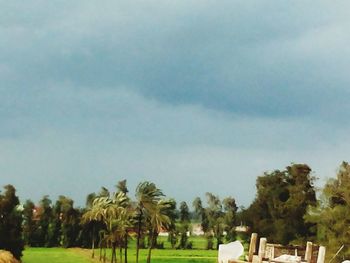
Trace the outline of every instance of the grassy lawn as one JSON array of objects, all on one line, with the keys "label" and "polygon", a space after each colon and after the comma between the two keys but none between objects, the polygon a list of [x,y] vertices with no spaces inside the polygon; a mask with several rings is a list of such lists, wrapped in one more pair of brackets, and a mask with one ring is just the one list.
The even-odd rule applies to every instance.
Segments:
[{"label": "grassy lawn", "polygon": [[[22,263],[42,263],[46,262],[53,263],[87,263],[98,262],[99,252],[97,249],[95,255],[96,260],[93,261],[90,257],[91,253],[90,250],[74,248],[76,249],[52,248],[27,248],[23,254]],[[158,250],[156,249],[152,251],[152,262],[157,263],[173,262],[188,263],[216,263],[217,251],[195,250],[174,250],[166,249]],[[142,249],[140,252],[140,263],[146,262],[146,259],[148,250]],[[131,249],[128,254],[128,262],[133,263],[135,262],[135,251]],[[107,258],[110,259],[110,250],[107,250]],[[118,254],[118,261],[119,259],[119,252]]]},{"label": "grassy lawn", "polygon": [[[152,250],[152,263],[170,263],[174,262],[183,263],[216,263],[218,251],[214,250],[205,250],[206,242],[205,238],[201,237],[190,237],[189,239],[193,244],[194,249],[190,250],[181,250],[171,249],[169,243],[165,237],[159,237],[158,242],[164,242],[165,249],[156,249]],[[24,252],[23,263],[42,263],[46,262],[53,263],[86,263],[99,262],[99,250],[95,249],[95,260],[91,260],[91,250],[87,249],[71,248],[73,249],[55,248],[27,248]],[[135,249],[135,239],[130,241],[128,253],[128,263],[135,263],[136,252]],[[148,250],[146,249],[140,249],[140,263],[145,263],[146,261]],[[107,262],[109,262],[111,251],[109,248],[106,253],[107,257]],[[118,263],[119,261],[119,251],[117,251]]]},{"label": "grassy lawn", "polygon": [[74,250],[61,248],[27,248],[23,253],[22,262],[25,263],[91,263],[92,261],[88,259],[88,257],[81,255],[83,254],[78,253]]}]

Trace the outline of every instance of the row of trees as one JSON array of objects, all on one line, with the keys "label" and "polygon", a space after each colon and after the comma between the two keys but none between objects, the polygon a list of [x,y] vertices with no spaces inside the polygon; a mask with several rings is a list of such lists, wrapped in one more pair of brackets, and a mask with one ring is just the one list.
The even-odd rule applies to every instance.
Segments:
[{"label": "row of trees", "polygon": [[23,207],[23,238],[26,245],[37,247],[51,247],[60,246],[67,247],[88,245],[85,240],[87,239],[89,228],[80,224],[83,210],[81,209],[74,208],[72,199],[64,196],[59,197],[54,205],[48,196],[44,196],[37,207],[31,200],[27,200]]},{"label": "row of trees", "polygon": [[258,177],[256,182],[257,192],[255,200],[248,208],[241,211],[238,216],[239,220],[243,220],[251,227],[251,231],[255,231],[260,234],[267,237],[269,241],[284,244],[292,243],[303,245],[308,240],[325,245],[329,255],[335,254],[339,248],[343,247],[340,253],[344,258],[350,258],[350,164],[344,161],[339,168],[336,177],[329,179],[323,189],[320,189],[318,199],[316,195],[315,182],[316,178],[312,174],[311,168],[307,165],[303,164],[294,164],[288,167],[284,170],[277,170],[270,173],[266,173],[262,176]]},{"label": "row of trees", "polygon": [[[88,194],[85,208],[75,208],[72,199],[61,195],[55,203],[50,200],[48,196],[44,196],[36,206],[30,199],[26,201],[24,205],[20,205],[13,186],[6,186],[4,197],[0,197],[0,217],[6,219],[8,223],[0,222],[0,230],[4,229],[1,236],[5,237],[0,247],[12,251],[16,257],[20,258],[24,245],[35,247],[54,247],[58,246],[69,247],[100,247],[100,260],[106,261],[106,248],[112,248],[112,262],[117,262],[117,250],[121,261],[124,256],[124,262],[127,262],[127,251],[130,238],[136,239],[136,262],[139,258],[139,249],[149,247],[147,262],[151,262],[151,254],[153,247],[161,248],[163,245],[156,242],[160,231],[167,231],[169,240],[173,248],[182,249],[189,249],[193,246],[188,240],[188,233],[191,228],[191,222],[194,216],[198,218],[206,218],[207,222],[202,224],[208,239],[208,249],[213,249],[213,244],[212,240],[215,236],[220,244],[223,240],[223,231],[228,230],[231,241],[234,237],[234,219],[237,207],[233,198],[226,198],[223,202],[225,209],[224,211],[220,199],[212,194],[207,193],[208,201],[208,207],[203,207],[201,201],[198,197],[194,202],[196,213],[191,212],[187,202],[181,202],[178,210],[174,199],[166,199],[163,193],[155,184],[148,182],[143,182],[138,185],[134,201],[129,196],[125,180],[118,183],[114,192],[110,192],[107,188],[102,187],[99,193]],[[9,236],[6,231],[13,233],[13,239],[6,238]],[[9,214],[17,215],[17,221]],[[8,202],[11,206],[6,210]],[[94,255],[94,249],[92,249],[92,258]],[[17,232],[14,231],[16,225]]]},{"label": "row of trees", "polygon": [[[72,199],[61,195],[54,204],[46,195],[36,206],[30,199],[21,207],[13,186],[7,185],[3,194],[0,193],[0,248],[11,251],[19,259],[24,245],[49,247],[58,246],[70,247],[74,246],[100,248],[99,259],[106,260],[106,249],[110,248],[112,252],[112,262],[116,262],[118,252],[120,261],[128,262],[128,244],[131,238],[136,240],[136,263],[139,259],[139,249],[148,247],[147,263],[151,261],[152,249],[161,247],[157,240],[160,231],[167,231],[172,248],[185,249],[193,248],[187,234],[194,220],[200,223],[207,241],[207,249],[212,249],[222,243],[236,239],[235,226],[241,222],[248,226],[250,230],[267,237],[269,241],[284,244],[292,243],[301,244],[308,240],[324,244],[331,253],[344,244],[343,254],[350,256],[350,232],[348,231],[350,222],[350,165],[344,161],[340,167],[336,178],[329,179],[318,199],[316,198],[315,179],[309,166],[305,164],[294,164],[283,169],[262,174],[256,181],[257,192],[256,197],[250,206],[239,210],[233,197],[228,197],[222,200],[211,193],[206,194],[206,203],[198,197],[193,201],[193,212],[186,202],[181,202],[178,209],[174,199],[166,199],[162,191],[150,182],[143,182],[138,185],[134,199],[130,198],[125,180],[119,182],[113,192],[103,187],[99,193],[88,194],[86,208],[75,208]],[[92,257],[96,256],[92,249]]]},{"label": "row of trees", "polygon": [[83,222],[91,224],[92,228],[92,249],[95,245],[96,235],[96,228],[100,228],[100,259],[105,259],[105,252],[102,257],[102,249],[106,248],[108,244],[112,249],[112,257],[111,262],[117,262],[117,256],[116,250],[119,248],[120,254],[119,254],[121,263],[124,249],[124,261],[127,262],[127,253],[128,243],[131,233],[136,233],[137,244],[136,249],[136,263],[139,259],[139,250],[141,246],[140,242],[143,234],[147,233],[149,241],[149,249],[147,262],[150,262],[152,249],[155,245],[157,235],[162,228],[167,229],[171,224],[171,208],[174,207],[171,200],[162,199],[163,193],[153,183],[145,182],[139,184],[136,190],[136,202],[131,202],[127,194],[127,190],[124,180],[117,185],[118,191],[111,195],[107,190],[105,194],[95,197],[91,206],[83,215]]}]

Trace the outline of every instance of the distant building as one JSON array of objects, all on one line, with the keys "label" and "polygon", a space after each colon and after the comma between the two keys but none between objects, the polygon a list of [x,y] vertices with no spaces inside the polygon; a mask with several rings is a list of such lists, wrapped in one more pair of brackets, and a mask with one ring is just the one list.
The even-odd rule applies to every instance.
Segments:
[{"label": "distant building", "polygon": [[249,227],[244,225],[239,225],[241,226],[236,226],[235,230],[236,232],[247,233],[249,231]]},{"label": "distant building", "polygon": [[201,224],[197,223],[196,224],[192,224],[192,228],[191,235],[197,236],[204,235],[204,230],[203,232]]}]

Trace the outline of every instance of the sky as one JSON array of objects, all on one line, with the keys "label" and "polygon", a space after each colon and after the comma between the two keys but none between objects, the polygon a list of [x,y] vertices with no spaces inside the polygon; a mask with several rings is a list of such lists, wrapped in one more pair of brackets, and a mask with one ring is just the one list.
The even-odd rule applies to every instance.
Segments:
[{"label": "sky", "polygon": [[194,198],[211,192],[221,197],[234,196],[238,205],[248,206],[255,197],[255,180],[265,172],[284,168],[292,163],[307,163],[318,178],[316,185],[321,188],[328,178],[334,177],[341,162],[348,160],[350,152],[349,130],[350,92],[350,1],[231,1],[179,1],[162,0],[152,1],[96,1],[84,0],[68,1],[42,0],[14,1],[0,0],[0,186],[13,183],[22,202],[29,198],[37,202],[45,194],[54,199],[59,195],[69,196],[82,206],[88,193],[98,192],[102,185],[112,190],[118,181],[126,178],[131,196],[139,181],[152,181],[170,198],[191,203]]}]

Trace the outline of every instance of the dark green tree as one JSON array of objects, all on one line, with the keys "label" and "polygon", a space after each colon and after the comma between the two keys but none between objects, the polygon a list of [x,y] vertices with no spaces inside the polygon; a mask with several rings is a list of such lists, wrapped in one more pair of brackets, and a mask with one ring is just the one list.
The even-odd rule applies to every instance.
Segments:
[{"label": "dark green tree", "polygon": [[142,235],[146,225],[144,220],[151,215],[153,211],[158,211],[157,208],[158,203],[163,195],[162,191],[158,188],[154,185],[156,184],[146,181],[139,184],[136,189],[136,196],[137,202],[136,215],[137,229],[136,252],[136,263],[138,263],[139,258],[139,254],[140,242]]},{"label": "dark green tree", "polygon": [[192,204],[194,208],[196,216],[200,218],[201,226],[202,229],[207,240],[207,249],[213,249],[213,237],[211,233],[207,211],[203,206],[201,199],[198,197],[196,197],[193,202]]},{"label": "dark green tree", "polygon": [[216,240],[216,248],[218,249],[219,245],[223,243],[223,239],[224,235],[223,234],[225,226],[223,209],[222,208],[222,204],[218,196],[216,196],[211,193],[206,193],[207,198],[208,206],[206,209],[206,213],[209,221],[209,227],[210,229],[213,233],[214,237]]},{"label": "dark green tree", "polygon": [[190,213],[189,208],[186,202],[182,202],[181,201],[179,210],[181,211],[179,212],[180,218],[180,224],[179,228],[180,240],[178,247],[179,248],[184,249],[189,248],[188,237],[187,233],[189,232],[190,224]]},{"label": "dark green tree", "polygon": [[36,229],[36,223],[34,219],[34,215],[35,205],[31,200],[27,200],[23,208],[23,234],[25,245],[30,246],[32,246],[34,240],[34,236]]},{"label": "dark green tree", "polygon": [[35,234],[34,246],[46,247],[50,246],[50,240],[49,236],[50,224],[54,219],[53,218],[54,216],[52,206],[52,202],[47,195],[41,199],[39,203],[39,207],[35,210],[35,215],[34,215],[37,221],[37,226]]},{"label": "dark green tree", "polygon": [[223,200],[224,216],[224,225],[225,225],[224,229],[226,232],[226,240],[230,242],[236,240],[236,233],[235,229],[237,224],[236,217],[236,213],[238,208],[236,204],[235,199],[232,197],[228,197]]},{"label": "dark green tree", "polygon": [[76,246],[81,227],[80,223],[81,219],[81,215],[79,210],[74,208],[74,204],[73,200],[65,196],[59,196],[57,203],[59,214],[56,214],[61,223],[62,234],[62,238],[61,242],[64,247],[69,247]]},{"label": "dark green tree", "polygon": [[[345,245],[340,254],[344,258],[350,258],[350,234],[349,230],[350,222],[350,164],[344,161],[340,166],[336,177],[328,180],[323,190],[318,207],[311,207],[307,216],[305,217],[307,221],[317,225],[317,241],[327,246],[327,254],[334,255],[341,245]],[[343,260],[337,257],[335,261],[341,261]]]},{"label": "dark green tree", "polygon": [[314,228],[312,224],[305,222],[304,217],[307,211],[308,206],[315,206],[317,202],[315,193],[314,184],[315,179],[311,174],[311,168],[305,164],[293,164],[282,171],[276,170],[270,173],[266,173],[262,176],[258,177],[256,185],[257,189],[257,194],[255,199],[249,208],[246,214],[247,218],[251,218],[248,222],[252,227],[253,231],[256,231],[262,235],[267,237],[269,241],[278,243],[287,244],[292,241],[302,243],[310,236],[314,235],[313,230]]},{"label": "dark green tree", "polygon": [[119,181],[116,186],[116,187],[118,191],[119,192],[123,192],[121,193],[127,194],[129,192],[127,188],[127,180],[125,179],[120,181]]},{"label": "dark green tree", "polygon": [[206,213],[206,209],[203,207],[201,199],[198,197],[196,197],[192,204],[194,208],[196,216],[200,218],[201,224],[202,229],[204,233],[208,233],[210,231],[209,226],[209,221]]},{"label": "dark green tree", "polygon": [[168,235],[168,240],[174,249],[177,241],[177,234],[176,221],[178,218],[178,212],[176,208],[177,205],[175,199],[171,199],[169,200],[168,201],[168,205],[164,211],[169,218],[170,221],[167,227],[168,229],[169,237]]},{"label": "dark green tree", "polygon": [[19,200],[16,194],[16,189],[11,185],[7,185],[4,187],[5,191],[2,195],[0,192],[0,249],[9,250],[18,260],[22,256],[22,252],[24,248],[24,242],[22,238],[22,211],[19,210]]},{"label": "dark green tree", "polygon": [[62,208],[61,201],[57,200],[55,204],[52,208],[52,216],[50,217],[48,231],[47,235],[48,237],[47,246],[50,247],[54,247],[61,246],[62,236]]},{"label": "dark green tree", "polygon": [[166,211],[169,209],[170,203],[166,200],[160,200],[155,204],[157,205],[152,206],[150,210],[147,211],[148,215],[147,218],[147,222],[149,226],[149,238],[150,242],[148,250],[147,263],[151,263],[151,256],[152,248],[153,250],[155,243],[153,242],[157,239],[153,238],[158,235],[159,231],[162,229],[167,229],[170,223],[170,220],[168,216]]}]

